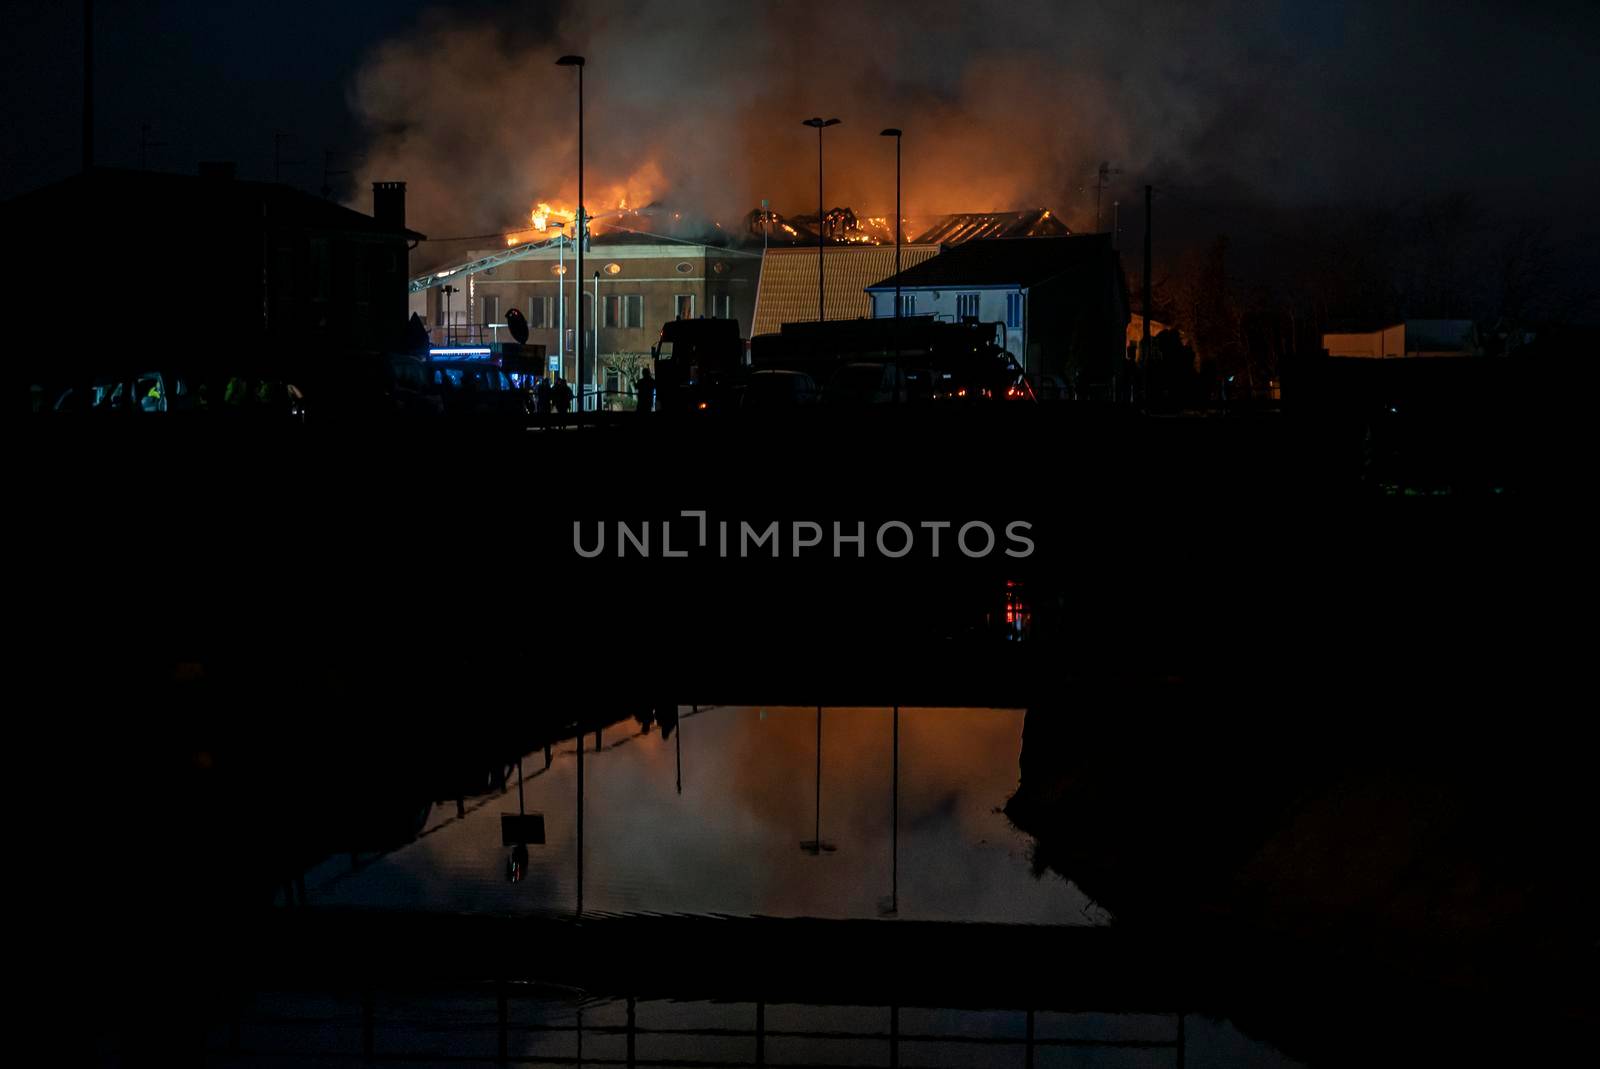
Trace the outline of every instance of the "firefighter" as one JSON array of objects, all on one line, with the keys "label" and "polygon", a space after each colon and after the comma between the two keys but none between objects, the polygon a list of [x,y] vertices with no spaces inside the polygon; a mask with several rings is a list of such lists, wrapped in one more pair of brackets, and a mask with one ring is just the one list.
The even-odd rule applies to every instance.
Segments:
[{"label": "firefighter", "polygon": [[637,403],[636,410],[640,412],[651,412],[654,406],[656,387],[656,382],[649,369],[645,367],[637,383]]}]

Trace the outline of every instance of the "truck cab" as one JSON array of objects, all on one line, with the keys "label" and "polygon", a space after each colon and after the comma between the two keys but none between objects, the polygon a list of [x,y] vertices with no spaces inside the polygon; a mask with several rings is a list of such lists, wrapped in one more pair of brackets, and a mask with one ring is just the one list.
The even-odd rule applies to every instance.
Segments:
[{"label": "truck cab", "polygon": [[662,411],[703,411],[718,410],[735,405],[736,389],[745,372],[745,350],[736,319],[675,319],[664,324],[658,342],[652,348],[657,384],[657,408]]}]

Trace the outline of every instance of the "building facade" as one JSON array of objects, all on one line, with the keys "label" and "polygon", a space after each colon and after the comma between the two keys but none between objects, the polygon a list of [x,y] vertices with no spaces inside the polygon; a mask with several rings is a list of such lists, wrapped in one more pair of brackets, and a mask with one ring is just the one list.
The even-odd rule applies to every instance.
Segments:
[{"label": "building facade", "polygon": [[[651,242],[596,236],[583,260],[584,279],[579,279],[572,247],[567,243],[537,248],[491,267],[449,278],[450,293],[441,284],[412,295],[412,310],[422,317],[434,344],[511,342],[506,325],[507,312],[514,307],[527,319],[530,344],[543,345],[551,363],[549,371],[577,382],[576,349],[582,348],[584,381],[593,383],[597,346],[603,385],[622,376],[648,356],[665,322],[678,318],[724,318],[738,321],[742,336],[748,338],[760,268],[760,253],[700,244]],[[581,347],[576,331],[580,306],[584,331]]]}]

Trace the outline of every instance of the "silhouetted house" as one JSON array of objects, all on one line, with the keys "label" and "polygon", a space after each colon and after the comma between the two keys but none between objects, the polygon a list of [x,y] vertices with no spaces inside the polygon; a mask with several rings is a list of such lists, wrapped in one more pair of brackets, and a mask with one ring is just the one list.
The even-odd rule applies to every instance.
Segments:
[{"label": "silhouetted house", "polygon": [[197,176],[98,168],[0,205],[7,247],[3,268],[8,290],[40,344],[29,352],[32,376],[59,380],[113,361],[193,366],[233,358],[257,363],[337,357],[341,352],[386,350],[399,344],[407,321],[408,248],[424,236],[406,228],[404,182],[375,183],[373,216],[283,185],[237,180],[230,165],[205,165]]},{"label": "silhouetted house", "polygon": [[897,284],[902,294],[904,315],[929,315],[958,322],[969,319],[1006,324],[1008,346],[1030,374],[1064,376],[1086,391],[1110,380],[1117,361],[1123,360],[1129,308],[1124,274],[1108,234],[1074,236],[982,239],[969,241],[867,287],[875,317],[892,317]]},{"label": "silhouetted house", "polygon": [[[816,322],[818,315],[818,250],[814,247],[769,248],[762,263],[752,336],[778,332],[784,322]],[[832,245],[824,248],[823,281],[825,292],[824,312],[828,321],[872,317],[872,298],[865,292],[869,286],[895,271],[895,248],[891,245]],[[902,269],[923,263],[940,253],[937,245],[901,245]]]},{"label": "silhouetted house", "polygon": [[1323,335],[1323,347],[1332,357],[1375,358],[1468,356],[1483,355],[1483,349],[1475,324],[1470,320],[1425,320],[1409,319],[1387,324],[1351,327],[1329,331]]}]

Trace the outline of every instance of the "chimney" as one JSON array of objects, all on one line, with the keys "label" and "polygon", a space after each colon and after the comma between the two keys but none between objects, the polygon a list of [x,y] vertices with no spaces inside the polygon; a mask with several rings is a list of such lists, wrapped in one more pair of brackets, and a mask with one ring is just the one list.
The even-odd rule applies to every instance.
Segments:
[{"label": "chimney", "polygon": [[373,183],[373,216],[375,220],[398,231],[405,229],[405,181],[379,181]]},{"label": "chimney", "polygon": [[232,180],[235,176],[235,164],[231,161],[201,161],[198,166],[199,177],[215,180]]}]

